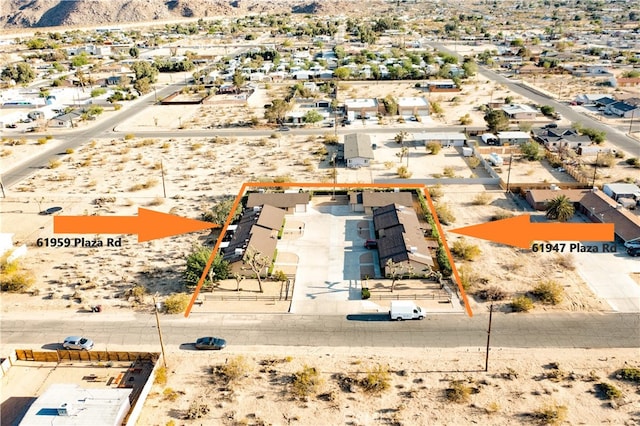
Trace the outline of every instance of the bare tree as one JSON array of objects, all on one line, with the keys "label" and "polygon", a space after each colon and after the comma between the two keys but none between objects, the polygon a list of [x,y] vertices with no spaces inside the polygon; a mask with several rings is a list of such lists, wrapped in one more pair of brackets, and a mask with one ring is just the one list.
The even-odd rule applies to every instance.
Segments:
[{"label": "bare tree", "polygon": [[236,291],[240,291],[240,284],[245,278],[245,276],[241,274],[235,272],[233,276],[236,281]]},{"label": "bare tree", "polygon": [[263,270],[269,263],[269,258],[258,251],[254,247],[250,246],[246,250],[243,259],[243,261],[256,276],[258,283],[260,292],[263,293],[263,290],[261,278],[261,274]]},{"label": "bare tree", "polygon": [[394,262],[392,258],[389,258],[385,264],[385,272],[386,276],[392,279],[391,292],[395,291],[394,290],[396,281],[400,274],[402,268],[402,264]]}]

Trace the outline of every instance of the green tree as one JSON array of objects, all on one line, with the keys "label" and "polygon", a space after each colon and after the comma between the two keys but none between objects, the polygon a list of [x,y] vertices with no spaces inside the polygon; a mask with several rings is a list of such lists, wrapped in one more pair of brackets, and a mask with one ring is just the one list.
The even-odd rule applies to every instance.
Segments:
[{"label": "green tree", "polygon": [[[224,199],[217,203],[209,210],[202,214],[202,219],[206,221],[218,224],[222,226],[226,221],[230,213],[234,203],[234,199],[229,197]],[[235,221],[236,218],[239,217],[242,211],[242,207],[239,203],[231,219],[231,222]]]},{"label": "green tree", "polygon": [[158,70],[154,66],[149,63],[145,61],[137,61],[131,65],[131,68],[135,74],[135,78],[136,80],[140,79],[147,78],[149,83],[154,83],[157,79]]},{"label": "green tree", "polygon": [[334,73],[335,77],[341,80],[345,80],[345,79],[349,78],[351,72],[349,68],[345,67],[339,67],[334,70]]},{"label": "green tree", "polygon": [[474,61],[470,60],[466,60],[462,65],[462,69],[464,70],[466,78],[467,77],[471,77],[477,74],[478,70],[478,66]]},{"label": "green tree", "polygon": [[14,80],[18,84],[25,84],[29,83],[35,79],[36,74],[28,63],[22,62],[5,68],[0,75],[3,80]]},{"label": "green tree", "polygon": [[77,68],[88,64],[89,60],[87,55],[84,51],[80,54],[75,56],[71,59],[71,66],[75,68]]},{"label": "green tree", "polygon": [[238,92],[244,85],[246,81],[246,77],[241,73],[239,69],[234,70],[233,79],[233,83],[236,88],[236,92]]},{"label": "green tree", "polygon": [[536,161],[542,158],[543,153],[541,147],[537,142],[533,141],[529,141],[521,145],[520,149],[526,159],[530,161]]},{"label": "green tree", "polygon": [[[196,286],[201,278],[213,249],[197,245],[192,248],[192,252],[187,257],[187,262],[184,274],[184,281],[187,288],[192,288]],[[205,286],[213,285],[214,282],[228,278],[230,271],[229,263],[223,259],[219,253],[215,258],[204,282]]]},{"label": "green tree", "polygon": [[505,130],[509,129],[509,119],[507,115],[504,111],[492,109],[485,114],[484,118],[487,123],[488,130],[492,133],[496,133]]},{"label": "green tree", "polygon": [[546,116],[551,116],[555,113],[555,109],[553,106],[545,105],[544,105],[540,107],[540,109],[541,113]]},{"label": "green tree", "polygon": [[277,123],[281,124],[284,120],[287,113],[292,110],[293,106],[291,103],[283,99],[275,99],[269,107],[265,111],[265,118],[271,123]]},{"label": "green tree", "polygon": [[546,217],[552,220],[557,220],[561,222],[565,222],[572,218],[574,214],[575,210],[572,202],[566,195],[560,195],[553,199],[547,204],[546,211]]},{"label": "green tree", "polygon": [[139,54],[139,49],[135,46],[134,46],[129,49],[129,55],[134,58],[138,58]]},{"label": "green tree", "polygon": [[148,77],[143,77],[145,78],[136,79],[136,80],[133,85],[135,90],[141,95],[147,93],[151,91],[151,85],[150,81]]},{"label": "green tree", "polygon": [[311,124],[316,123],[322,121],[324,117],[317,111],[315,110],[310,110],[304,115],[303,119],[305,123],[309,123]]}]

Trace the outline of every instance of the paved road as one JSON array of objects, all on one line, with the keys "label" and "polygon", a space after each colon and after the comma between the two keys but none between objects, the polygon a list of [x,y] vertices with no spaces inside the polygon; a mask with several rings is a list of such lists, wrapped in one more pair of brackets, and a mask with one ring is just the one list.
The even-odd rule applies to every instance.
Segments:
[{"label": "paved road", "polygon": [[[605,132],[607,141],[613,145],[628,152],[640,152],[640,142],[626,135],[624,131],[614,128],[599,121],[583,114],[562,102],[557,101],[548,95],[526,85],[519,81],[515,81],[496,72],[488,68],[480,66],[479,73],[484,77],[506,86],[512,91],[530,100],[539,105],[549,105],[554,107],[556,111],[572,122],[579,122],[585,127],[597,129]],[[459,54],[449,49],[440,43],[430,43],[434,48],[462,58]]]},{"label": "paved road", "polygon": [[[470,317],[455,314],[434,316],[421,321],[390,322],[386,314],[369,314],[345,316],[328,316],[281,314],[224,314],[193,312],[189,318],[178,316],[161,316],[161,324],[165,345],[174,347],[204,335],[220,335],[227,339],[230,345],[324,346],[333,347],[483,347],[486,343],[486,332],[489,315],[485,313]],[[493,347],[622,348],[640,348],[640,314],[566,313],[520,314],[494,313],[491,340]],[[16,347],[22,346],[35,348],[60,341],[65,335],[82,334],[93,338],[100,349],[114,345],[153,345],[157,343],[156,323],[153,314],[69,313],[57,321],[34,319],[3,317],[0,327],[2,337],[1,346]]]}]

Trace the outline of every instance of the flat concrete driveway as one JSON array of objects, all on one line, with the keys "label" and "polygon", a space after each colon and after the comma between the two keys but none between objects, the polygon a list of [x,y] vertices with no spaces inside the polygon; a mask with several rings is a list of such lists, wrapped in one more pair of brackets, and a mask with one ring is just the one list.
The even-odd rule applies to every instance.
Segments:
[{"label": "flat concrete driveway", "polygon": [[[349,205],[336,203],[323,203],[309,207],[307,213],[296,213],[292,219],[304,223],[299,237],[281,240],[278,245],[278,253],[295,253],[298,257],[298,261],[294,292],[290,311],[294,313],[335,313],[360,313],[366,305],[370,309],[371,303],[363,304],[360,296],[361,288],[361,260],[371,265],[371,252],[364,248],[364,241],[368,238],[373,238],[373,227],[370,217],[351,212]],[[377,252],[373,262],[378,275]],[[367,236],[365,229],[370,230]]]}]

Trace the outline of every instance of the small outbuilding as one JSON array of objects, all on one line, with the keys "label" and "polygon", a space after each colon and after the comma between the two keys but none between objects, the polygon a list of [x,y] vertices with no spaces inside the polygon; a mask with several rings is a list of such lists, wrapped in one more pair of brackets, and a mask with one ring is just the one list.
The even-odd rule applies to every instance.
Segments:
[{"label": "small outbuilding", "polygon": [[374,159],[374,154],[372,149],[370,136],[366,134],[355,133],[345,135],[344,140],[344,158],[346,162],[346,166],[350,168],[368,167],[370,165],[370,161]]}]

